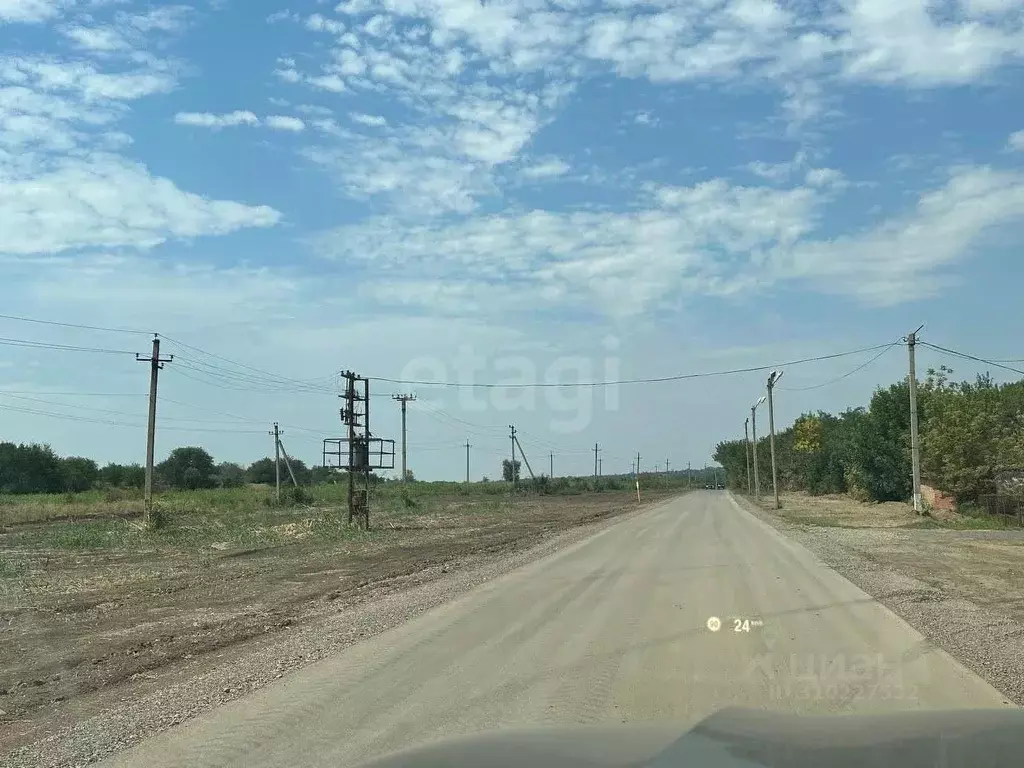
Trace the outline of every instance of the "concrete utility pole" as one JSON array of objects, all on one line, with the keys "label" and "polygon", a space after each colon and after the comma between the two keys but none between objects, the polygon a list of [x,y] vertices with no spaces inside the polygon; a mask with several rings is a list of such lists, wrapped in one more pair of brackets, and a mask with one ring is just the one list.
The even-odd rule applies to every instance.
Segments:
[{"label": "concrete utility pole", "polygon": [[402,482],[407,482],[407,460],[406,437],[406,425],[407,403],[416,400],[416,396],[411,394],[394,394],[391,398],[401,403],[402,431]]},{"label": "concrete utility pole", "polygon": [[511,472],[513,488],[517,488],[518,480],[515,463],[516,432],[514,425],[509,425],[511,432]]},{"label": "concrete utility pole", "polygon": [[154,334],[151,356],[147,358],[136,354],[136,361],[150,362],[150,383],[148,421],[143,521],[146,525],[150,525],[152,521],[154,457],[158,378],[159,370],[163,368],[164,363],[173,361],[173,355],[164,359],[160,358],[160,340],[158,335]]},{"label": "concrete utility pole", "polygon": [[914,512],[918,514],[922,513],[921,494],[920,455],[920,442],[918,428],[917,390],[915,350],[917,339],[917,334],[923,326],[920,326],[917,330],[909,334],[907,339],[909,358],[909,369],[908,378],[911,415],[912,487]]},{"label": "concrete utility pole", "polygon": [[468,484],[470,481],[470,450],[471,446],[467,439],[467,443],[465,444],[466,452],[466,483]]},{"label": "concrete utility pole", "polygon": [[687,482],[688,487],[692,487],[691,463],[691,462],[687,462],[687,478],[688,484]]},{"label": "concrete utility pole", "polygon": [[553,452],[549,453],[549,462],[550,460],[549,469],[549,477],[553,478]]},{"label": "concrete utility pole", "polygon": [[768,379],[767,384],[770,430],[770,445],[772,478],[775,508],[781,509],[777,479],[775,444],[775,436],[773,402],[773,390],[775,385],[782,376],[783,372],[772,371]]},{"label": "concrete utility pole", "polygon": [[746,470],[748,490],[748,496],[752,491],[751,465],[750,458],[750,448],[749,425],[750,419],[746,418],[744,423],[745,437],[745,448]]},{"label": "concrete utility pole", "polygon": [[752,447],[753,466],[755,498],[759,501],[760,497],[759,470],[757,448],[756,415],[756,408],[765,402],[766,397],[762,396],[751,408]]},{"label": "concrete utility pole", "polygon": [[665,463],[665,471],[667,475],[669,473],[670,465],[669,460],[670,459],[666,458]]},{"label": "concrete utility pole", "polygon": [[598,475],[599,477],[603,476],[603,458],[599,458],[598,465]]},{"label": "concrete utility pole", "polygon": [[594,476],[596,479],[599,475],[599,453],[600,449],[598,444],[596,441],[593,449],[595,458],[594,459]]},{"label": "concrete utility pole", "polygon": [[295,487],[299,485],[293,471],[289,458],[282,441],[278,438],[277,443],[280,449],[281,455],[284,461],[290,477]]},{"label": "concrete utility pole", "polygon": [[273,426],[273,430],[269,433],[274,437],[275,455],[275,481],[276,497],[277,503],[281,500],[280,477],[280,435],[279,426],[276,421]]},{"label": "concrete utility pole", "polygon": [[636,468],[636,473],[638,477],[641,471],[641,457],[639,451],[637,455]]}]

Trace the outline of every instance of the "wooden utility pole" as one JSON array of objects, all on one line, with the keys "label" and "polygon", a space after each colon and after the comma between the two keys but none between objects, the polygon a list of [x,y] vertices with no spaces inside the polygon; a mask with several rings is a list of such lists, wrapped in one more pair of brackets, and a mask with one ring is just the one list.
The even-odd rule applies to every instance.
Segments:
[{"label": "wooden utility pole", "polygon": [[465,444],[466,452],[466,483],[468,484],[470,481],[470,450],[471,446],[467,439],[467,443]]},{"label": "wooden utility pole", "polygon": [[416,396],[411,394],[394,394],[391,398],[401,403],[402,435],[402,482],[407,482],[407,465],[406,432],[407,403],[416,400]]},{"label": "wooden utility pole", "polygon": [[280,476],[280,435],[279,426],[276,421],[273,426],[273,430],[269,433],[274,437],[275,455],[275,488],[276,500],[279,504],[281,499]]},{"label": "wooden utility pole", "polygon": [[136,353],[136,361],[150,362],[150,383],[146,459],[144,502],[144,523],[149,526],[152,522],[153,490],[154,456],[158,378],[159,370],[163,368],[164,363],[173,361],[173,354],[163,360],[160,356],[160,340],[158,335],[154,334],[151,356],[147,358]]},{"label": "wooden utility pole", "polygon": [[907,339],[909,358],[909,368],[908,379],[910,402],[911,449],[912,457],[912,483],[913,505],[914,511],[918,514],[922,513],[921,494],[920,453],[920,442],[918,428],[917,390],[915,349],[917,340],[917,334],[923,326],[920,326],[916,331],[909,334]]},{"label": "wooden utility pole", "polygon": [[599,452],[600,450],[599,445],[596,441],[593,449],[595,458],[594,459],[594,475],[596,479],[599,475]]},{"label": "wooden utility pole", "polygon": [[598,476],[601,477],[603,476],[603,458],[599,458],[598,463]]}]

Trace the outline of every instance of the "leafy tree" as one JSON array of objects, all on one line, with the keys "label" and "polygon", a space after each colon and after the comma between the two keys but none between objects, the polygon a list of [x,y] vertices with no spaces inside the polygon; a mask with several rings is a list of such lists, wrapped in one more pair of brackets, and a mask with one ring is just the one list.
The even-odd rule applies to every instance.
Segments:
[{"label": "leafy tree", "polygon": [[233,488],[243,486],[245,481],[246,470],[236,463],[228,462],[222,462],[216,466],[216,483],[218,487],[225,488]]},{"label": "leafy tree", "polygon": [[40,493],[55,493],[63,490],[64,477],[60,460],[48,445],[28,444],[0,443],[0,492],[15,494]]},{"label": "leafy tree", "polygon": [[404,480],[408,482],[415,482],[415,477],[413,472],[410,468],[405,470]]},{"label": "leafy tree", "polygon": [[126,488],[143,488],[145,484],[145,467],[137,463],[134,463],[123,466],[123,470],[121,487]]},{"label": "leafy tree", "polygon": [[175,448],[166,460],[158,465],[156,469],[160,478],[167,486],[177,489],[193,489],[214,487],[216,483],[216,470],[212,456],[202,448],[193,446]]},{"label": "leafy tree", "polygon": [[509,459],[503,459],[502,464],[502,473],[503,479],[507,482],[511,482],[520,478],[520,474],[521,462],[518,460],[513,461]]},{"label": "leafy tree", "polygon": [[274,458],[265,457],[250,464],[246,471],[246,479],[249,483],[268,484],[272,484],[276,483],[275,464]]},{"label": "leafy tree", "polygon": [[944,382],[936,382],[931,392],[931,405],[922,438],[922,467],[924,476],[933,483],[961,500],[973,500],[982,494],[995,492],[994,476],[1002,471],[1024,467],[1024,382],[996,386],[990,376],[978,376],[975,382],[948,385]]},{"label": "leafy tree", "polygon": [[340,478],[340,474],[332,468],[317,465],[309,469],[309,484],[324,484],[337,482]]},{"label": "leafy tree", "polygon": [[67,457],[59,460],[62,474],[64,490],[75,493],[89,490],[96,486],[100,477],[100,472],[96,462],[91,459],[80,457]]},{"label": "leafy tree", "polygon": [[[289,461],[297,482],[300,486],[313,484],[313,472],[302,460],[290,456]],[[287,469],[282,465],[282,472],[287,474]]]}]

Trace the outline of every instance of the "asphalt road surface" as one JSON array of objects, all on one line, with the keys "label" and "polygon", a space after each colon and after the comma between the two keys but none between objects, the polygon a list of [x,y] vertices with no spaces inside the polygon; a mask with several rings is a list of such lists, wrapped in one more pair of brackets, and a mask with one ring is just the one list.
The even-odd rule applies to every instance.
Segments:
[{"label": "asphalt road surface", "polygon": [[413,744],[466,732],[523,725],[655,721],[679,722],[681,730],[726,705],[742,705],[791,712],[882,712],[890,710],[1007,706],[1005,698],[946,654],[931,647],[918,632],[807,552],[737,506],[725,491],[702,491],[670,501],[605,529],[586,540],[486,584],[407,623],[155,737],[105,763],[109,766],[181,767],[228,766],[346,766]]}]

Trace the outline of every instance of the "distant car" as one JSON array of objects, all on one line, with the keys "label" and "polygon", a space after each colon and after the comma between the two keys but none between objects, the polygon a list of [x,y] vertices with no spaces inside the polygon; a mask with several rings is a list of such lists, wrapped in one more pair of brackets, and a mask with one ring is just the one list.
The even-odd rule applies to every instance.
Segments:
[{"label": "distant car", "polygon": [[717,489],[722,490],[724,490],[724,485],[720,483],[717,485]]}]

